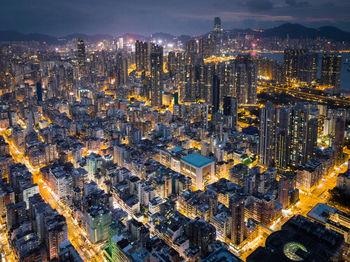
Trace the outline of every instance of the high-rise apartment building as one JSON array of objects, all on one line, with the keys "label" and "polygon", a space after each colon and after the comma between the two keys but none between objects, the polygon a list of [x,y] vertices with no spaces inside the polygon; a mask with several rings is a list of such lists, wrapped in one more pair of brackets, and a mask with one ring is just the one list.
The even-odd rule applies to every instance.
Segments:
[{"label": "high-rise apartment building", "polygon": [[320,81],[322,85],[327,85],[332,86],[335,88],[339,88],[340,86],[340,78],[342,62],[342,56],[338,54],[324,54],[322,58],[321,81]]},{"label": "high-rise apartment building", "polygon": [[257,65],[250,56],[239,56],[236,60],[236,87],[237,97],[239,101],[239,104],[256,104],[257,94]]},{"label": "high-rise apartment building", "polygon": [[81,39],[79,39],[77,43],[78,52],[77,54],[78,64],[80,68],[84,67],[86,62],[86,55],[85,44],[83,40]]},{"label": "high-rise apartment building", "polygon": [[186,44],[186,48],[185,55],[186,63],[196,63],[198,59],[198,44],[197,40],[193,39],[190,39]]},{"label": "high-rise apartment building", "polygon": [[199,41],[199,53],[200,57],[204,59],[209,57],[215,54],[216,52],[216,43],[215,39],[206,37],[202,37]]},{"label": "high-rise apartment building", "polygon": [[214,34],[217,46],[217,51],[220,51],[223,41],[223,30],[221,26],[221,21],[220,17],[215,17],[214,20]]},{"label": "high-rise apartment building", "polygon": [[220,80],[220,102],[222,102],[224,97],[236,97],[236,76],[236,66],[234,62],[225,62],[221,63],[217,63],[217,74]]},{"label": "high-rise apartment building", "polygon": [[345,117],[344,112],[339,112],[339,115],[336,117],[335,122],[335,131],[333,147],[335,155],[335,163],[337,166],[343,163],[344,157],[343,151],[345,134]]},{"label": "high-rise apartment building", "polygon": [[126,83],[128,79],[128,61],[126,57],[120,52],[118,52],[116,58],[116,78],[118,88],[121,85],[126,84]]},{"label": "high-rise apartment building", "polygon": [[135,43],[135,55],[136,69],[138,72],[147,70],[147,65],[148,61],[147,56],[147,42],[137,40]]},{"label": "high-rise apartment building", "polygon": [[289,162],[289,154],[290,150],[289,146],[290,140],[290,131],[289,127],[290,121],[290,116],[291,108],[287,106],[282,106],[284,107],[277,108],[276,111],[276,119],[277,121],[275,135],[276,133],[275,143],[276,141],[275,149],[276,153],[275,154],[275,163],[276,167],[283,170],[288,168]]},{"label": "high-rise apartment building", "polygon": [[288,49],[284,51],[284,56],[285,74],[287,81],[296,80],[302,82],[310,83],[317,79],[318,59],[318,54],[314,53],[310,53],[307,49]]},{"label": "high-rise apartment building", "polygon": [[214,20],[214,32],[220,32],[221,30],[221,21],[220,17],[215,17]]},{"label": "high-rise apartment building", "polygon": [[276,122],[277,124],[276,117],[276,108],[269,101],[265,107],[261,109],[260,118],[260,125],[259,148],[259,163],[264,166],[268,167],[274,165],[276,149]]},{"label": "high-rise apartment building", "polygon": [[223,100],[223,110],[224,118],[225,116],[228,120],[228,127],[234,127],[237,125],[238,115],[238,105],[237,98],[233,97],[224,97]]},{"label": "high-rise apartment building", "polygon": [[150,80],[151,86],[151,105],[154,106],[161,106],[162,104],[162,94],[163,88],[162,83],[163,63],[163,56],[161,52],[155,52],[151,54],[150,58],[151,62]]},{"label": "high-rise apartment building", "polygon": [[217,75],[215,73],[213,77],[212,92],[212,113],[214,114],[218,112],[220,107],[220,81]]},{"label": "high-rise apartment building", "polygon": [[267,167],[270,166],[275,166],[278,168],[283,170],[289,168],[296,169],[304,165],[307,161],[316,158],[318,124],[318,119],[310,114],[308,106],[301,103],[299,103],[294,106],[285,106],[280,108],[276,108],[269,103],[265,107],[261,109],[260,122],[259,153],[259,163]]},{"label": "high-rise apartment building", "polygon": [[243,242],[244,238],[245,226],[244,222],[245,214],[245,201],[243,197],[234,195],[235,196],[230,199],[230,203],[229,204],[231,212],[231,240],[233,244],[238,246],[239,245]]},{"label": "high-rise apartment building", "polygon": [[290,157],[289,161],[292,168],[297,168],[303,165],[310,159],[314,158],[316,153],[317,145],[317,137],[318,123],[316,118],[310,118],[309,111],[307,107],[303,104],[299,103],[293,107],[291,114],[290,123]]}]

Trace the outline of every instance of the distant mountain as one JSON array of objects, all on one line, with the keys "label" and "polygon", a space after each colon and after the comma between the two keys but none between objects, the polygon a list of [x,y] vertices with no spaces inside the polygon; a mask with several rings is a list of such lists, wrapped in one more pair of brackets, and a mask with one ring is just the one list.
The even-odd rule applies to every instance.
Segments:
[{"label": "distant mountain", "polygon": [[97,35],[89,35],[76,33],[65,36],[60,37],[56,37],[44,34],[39,34],[35,33],[27,34],[20,33],[16,31],[0,31],[0,42],[23,41],[30,41],[45,42],[48,44],[63,44],[67,41],[68,41],[79,38],[89,42],[94,42],[101,41],[106,39],[109,40],[113,39],[113,37],[109,35],[105,35],[101,34]]},{"label": "distant mountain", "polygon": [[160,39],[170,41],[175,39],[176,37],[176,36],[166,33],[158,32],[160,33],[155,33],[151,35],[151,38],[156,39]]},{"label": "distant mountain", "polygon": [[[329,26],[320,27],[318,29],[306,27],[299,24],[286,23],[276,27],[264,30],[241,29],[225,30],[228,33],[233,37],[235,37],[240,34],[253,34],[258,37],[275,37],[284,39],[285,38],[324,38],[337,41],[343,41],[350,42],[350,32],[347,32],[335,27]],[[105,40],[112,40],[113,36],[105,34],[89,35],[76,33],[60,37],[56,37],[44,34],[39,34],[35,33],[29,34],[25,34],[15,31],[0,31],[0,42],[17,41],[32,41],[45,42],[49,44],[63,44],[67,41],[74,39],[80,38],[88,42],[95,42]],[[127,41],[132,40],[141,40],[160,39],[170,41],[174,40],[186,42],[193,37],[186,35],[176,36],[166,33],[155,33],[148,37],[143,35],[126,33],[121,36]]]},{"label": "distant mountain", "polygon": [[122,37],[126,40],[128,41],[131,40],[137,40],[144,41],[148,40],[148,37],[146,37],[142,35],[129,33],[126,33],[120,36]]},{"label": "distant mountain", "polygon": [[52,44],[57,43],[57,38],[48,35],[42,34],[38,34],[34,33],[30,34],[23,34],[16,31],[0,31],[0,42],[9,41],[32,41],[45,42],[49,44]]},{"label": "distant mountain", "polygon": [[318,29],[321,34],[330,39],[332,39],[338,41],[350,41],[350,32],[348,32],[341,30],[338,28],[331,26],[323,26],[325,27],[321,27]]},{"label": "distant mountain", "polygon": [[188,35],[181,35],[177,37],[178,41],[180,41],[185,44],[186,42],[193,38],[192,36]]},{"label": "distant mountain", "polygon": [[284,38],[288,37],[293,38],[313,38],[317,37],[317,31],[316,29],[308,28],[299,24],[295,24],[287,23],[280,25],[280,26],[269,29],[263,31],[262,35],[265,37],[275,37]]},{"label": "distant mountain", "polygon": [[64,39],[68,41],[75,39],[82,39],[85,41],[92,42],[96,42],[104,40],[112,40],[113,38],[112,36],[105,34],[89,35],[77,33],[72,33],[74,34],[66,35],[68,36],[59,37],[59,39]]},{"label": "distant mountain", "polygon": [[317,28],[319,29],[309,28],[299,24],[286,23],[274,28],[264,30],[261,35],[265,37],[270,37],[287,38],[287,37],[296,39],[305,38],[312,38],[312,39],[320,37],[320,38],[324,38],[332,40],[341,41],[350,41],[350,33],[339,29],[335,27],[328,26]]}]

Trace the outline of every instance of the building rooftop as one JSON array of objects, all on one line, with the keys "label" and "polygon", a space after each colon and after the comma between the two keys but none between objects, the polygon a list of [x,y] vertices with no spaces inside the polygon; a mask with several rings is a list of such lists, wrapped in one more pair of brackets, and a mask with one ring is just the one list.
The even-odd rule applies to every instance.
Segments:
[{"label": "building rooftop", "polygon": [[330,207],[327,204],[319,203],[307,213],[307,217],[309,217],[315,219],[315,220],[324,224],[326,223],[329,217],[329,213],[334,213],[338,210],[335,208]]},{"label": "building rooftop", "polygon": [[204,258],[203,262],[243,262],[243,260],[242,260],[224,248],[221,248],[216,250],[212,253],[205,259]]},{"label": "building rooftop", "polygon": [[192,153],[180,159],[183,161],[189,164],[198,168],[205,166],[212,162],[213,162],[213,160],[196,153]]},{"label": "building rooftop", "polygon": [[174,147],[170,149],[169,150],[169,151],[174,153],[178,153],[186,149],[182,148],[184,147],[177,146],[179,147]]}]

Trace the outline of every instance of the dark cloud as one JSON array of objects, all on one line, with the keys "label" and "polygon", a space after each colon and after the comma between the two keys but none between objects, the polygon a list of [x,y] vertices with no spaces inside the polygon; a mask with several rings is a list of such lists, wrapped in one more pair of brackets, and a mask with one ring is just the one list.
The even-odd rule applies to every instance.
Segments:
[{"label": "dark cloud", "polygon": [[349,15],[350,7],[350,1],[346,0],[234,0],[50,0],[0,0],[1,4],[0,13],[0,30],[15,30],[26,33],[33,32],[53,34],[58,36],[75,32],[88,33],[101,33],[120,34],[126,32],[148,34],[161,31],[176,34],[199,34],[204,33],[212,29],[213,17],[218,16],[222,17],[223,26],[228,29],[232,28],[253,27],[265,28],[285,22],[303,23],[307,25],[318,26],[329,24],[340,26],[342,29],[349,30],[350,19]]},{"label": "dark cloud", "polygon": [[264,11],[269,10],[273,8],[273,2],[269,0],[247,0],[249,1],[244,1],[244,5],[247,6],[248,9],[254,11]]},{"label": "dark cloud", "polygon": [[299,1],[293,0],[287,0],[285,1],[288,6],[293,7],[300,8],[304,7],[308,7],[310,6],[309,2],[303,1],[297,2]]}]

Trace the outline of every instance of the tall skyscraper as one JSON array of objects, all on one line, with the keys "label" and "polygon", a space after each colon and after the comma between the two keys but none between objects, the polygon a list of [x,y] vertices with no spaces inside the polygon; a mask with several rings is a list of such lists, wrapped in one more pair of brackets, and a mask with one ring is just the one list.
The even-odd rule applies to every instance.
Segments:
[{"label": "tall skyscraper", "polygon": [[198,53],[198,44],[196,40],[194,39],[190,39],[192,40],[187,41],[186,46],[186,53],[189,54],[194,54]]},{"label": "tall skyscraper", "polygon": [[151,42],[139,41],[137,40],[135,43],[135,55],[136,69],[139,73],[140,72],[144,71],[149,72],[151,71],[151,54],[154,53],[160,53],[161,55],[161,59],[163,62],[163,47],[155,44]]},{"label": "tall skyscraper", "polygon": [[198,44],[196,40],[192,39],[186,43],[186,50],[185,55],[186,63],[197,63],[198,59]]},{"label": "tall skyscraper", "polygon": [[176,65],[177,59],[175,52],[170,52],[168,53],[167,62],[167,68],[169,72],[170,77],[174,77],[176,73],[177,70],[176,69],[177,63]]},{"label": "tall skyscraper", "polygon": [[285,81],[285,75],[284,64],[273,59],[269,59],[265,57],[259,57],[257,58],[258,70],[258,75],[267,78],[272,81],[274,81],[278,83],[284,83]]},{"label": "tall skyscraper", "polygon": [[306,143],[306,147],[305,162],[316,157],[317,145],[318,125],[318,119],[315,117],[310,118],[312,119],[307,120]]},{"label": "tall skyscraper", "polygon": [[204,59],[216,54],[216,43],[215,39],[206,37],[202,37],[199,41],[199,53],[200,57]]},{"label": "tall skyscraper", "polygon": [[186,84],[185,87],[185,95],[187,101],[195,102],[201,100],[206,102],[209,106],[213,106],[213,80],[215,72],[215,64],[213,63],[206,64],[202,62],[198,64],[186,64],[185,79]]},{"label": "tall skyscraper", "polygon": [[43,93],[42,86],[41,82],[37,82],[36,84],[36,88],[37,100],[38,102],[42,102],[44,100],[42,100],[43,98],[42,97]]},{"label": "tall skyscraper", "polygon": [[335,123],[335,131],[334,142],[333,147],[335,155],[335,165],[341,165],[344,159],[343,149],[344,145],[345,129],[345,116],[344,112],[339,112],[339,114],[336,118]]},{"label": "tall skyscraper", "polygon": [[221,21],[220,17],[215,17],[214,20],[214,32],[220,32],[221,30]]},{"label": "tall skyscraper", "polygon": [[147,46],[147,42],[139,41],[137,40],[135,43],[135,55],[136,69],[138,72],[147,70],[147,65],[148,61],[147,56],[147,50],[148,50]]},{"label": "tall skyscraper", "polygon": [[220,17],[215,17],[214,20],[214,34],[216,42],[216,50],[219,54],[221,49],[223,40],[223,31],[221,27],[221,21]]},{"label": "tall skyscraper", "polygon": [[151,42],[148,42],[147,45],[147,62],[148,60],[147,67],[147,71],[150,71],[151,69],[151,58],[150,58],[152,53],[160,53],[161,55],[161,60],[163,63],[163,47],[159,45],[155,44]]},{"label": "tall skyscraper", "polygon": [[116,58],[116,70],[117,84],[118,88],[120,85],[126,84],[126,83],[128,79],[128,63],[127,58],[121,53],[123,52],[118,52]]},{"label": "tall skyscraper", "polygon": [[339,88],[340,86],[340,79],[342,60],[342,56],[338,54],[325,54],[322,59],[321,80],[321,84],[333,86],[335,88]]},{"label": "tall skyscraper", "polygon": [[237,121],[238,115],[237,116],[238,110],[238,105],[237,98],[233,97],[224,97],[223,100],[223,113],[225,117],[231,117],[232,120],[230,125],[228,126],[233,127],[237,125]]},{"label": "tall skyscraper", "polygon": [[297,103],[293,108],[291,113],[290,124],[290,164],[289,164],[291,168],[297,168],[303,165],[310,159],[315,157],[317,146],[317,139],[318,123],[316,118],[309,119],[309,110],[301,103]]},{"label": "tall skyscraper", "polygon": [[213,76],[212,93],[212,113],[214,114],[218,112],[219,111],[220,103],[220,81],[217,75],[215,73]]},{"label": "tall skyscraper", "polygon": [[289,192],[291,181],[290,179],[283,177],[278,181],[278,200],[282,205],[285,210],[288,206],[289,202]]},{"label": "tall skyscraper", "polygon": [[317,79],[318,59],[318,55],[315,53],[311,53],[305,49],[288,49],[284,51],[285,74],[287,81],[291,81],[294,79],[298,81],[309,83]]},{"label": "tall skyscraper", "polygon": [[256,104],[257,94],[257,65],[250,56],[239,56],[236,60],[236,82],[235,86],[236,86],[237,97],[239,101],[239,104]]},{"label": "tall skyscraper", "polygon": [[265,107],[261,109],[260,122],[260,132],[258,154],[259,152],[259,163],[264,166],[268,167],[273,165],[280,169],[284,170],[288,168],[296,169],[304,165],[309,160],[315,158],[317,145],[318,119],[309,113],[309,108],[300,102],[294,106],[286,106],[279,108],[273,107],[271,103],[267,103]]},{"label": "tall skyscraper", "polygon": [[277,108],[276,111],[276,122],[277,120],[276,127],[276,143],[275,150],[276,152],[275,157],[275,161],[276,167],[283,170],[286,169],[289,165],[289,157],[290,129],[290,116],[291,108],[287,106],[283,106],[285,107]]},{"label": "tall skyscraper", "polygon": [[231,215],[231,240],[233,244],[238,246],[239,245],[243,242],[244,238],[244,234],[245,228],[244,224],[245,212],[245,201],[243,197],[236,195],[230,199],[229,207],[230,205]]},{"label": "tall skyscraper", "polygon": [[260,118],[260,125],[259,148],[259,163],[264,166],[267,167],[273,166],[274,164],[276,149],[275,151],[276,141],[275,143],[276,136],[275,131],[276,133],[276,108],[271,104],[273,103],[268,102],[265,107],[261,109]]},{"label": "tall skyscraper", "polygon": [[151,105],[154,106],[161,106],[162,104],[162,93],[163,89],[162,82],[163,62],[163,57],[162,53],[158,52],[154,52],[156,53],[152,53],[150,57],[151,63],[150,81],[151,85]]},{"label": "tall skyscraper", "polygon": [[78,53],[77,57],[78,59],[78,64],[80,68],[83,68],[85,66],[86,60],[86,55],[85,44],[83,40],[82,39],[78,39],[77,45]]},{"label": "tall skyscraper", "polygon": [[291,128],[290,160],[291,165],[295,168],[297,168],[305,163],[304,159],[305,157],[305,151],[306,131],[306,123],[308,116],[304,106],[302,104],[298,104],[292,109],[291,119],[291,123],[290,130]]},{"label": "tall skyscraper", "polygon": [[182,101],[191,101],[193,102],[198,100],[200,95],[199,96],[198,80],[201,75],[203,75],[199,72],[202,72],[201,69],[205,70],[204,69],[204,64],[202,68],[200,65],[190,64],[186,64],[185,69],[185,85],[184,92],[181,93],[182,99]]},{"label": "tall skyscraper", "polygon": [[218,63],[217,66],[217,74],[220,80],[220,101],[222,104],[224,96],[225,97],[236,97],[236,88],[235,83],[236,77],[236,67],[234,62],[226,62],[222,63]]}]

